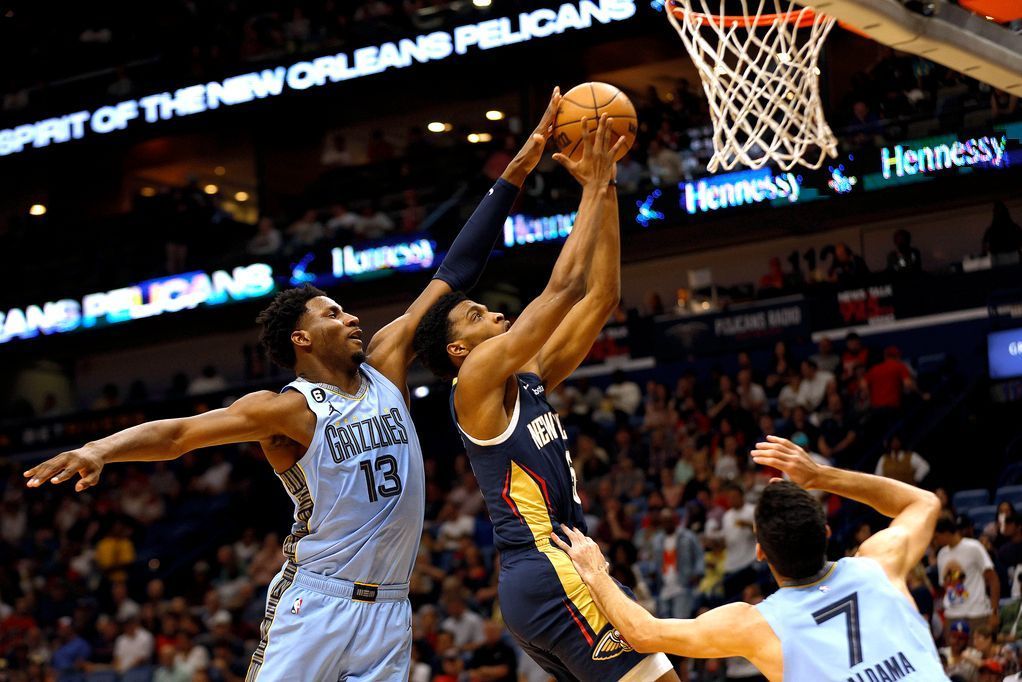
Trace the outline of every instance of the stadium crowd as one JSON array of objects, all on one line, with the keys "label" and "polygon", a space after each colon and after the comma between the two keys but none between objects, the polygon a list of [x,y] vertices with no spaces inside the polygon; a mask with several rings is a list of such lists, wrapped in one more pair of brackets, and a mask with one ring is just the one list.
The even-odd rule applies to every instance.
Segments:
[{"label": "stadium crowd", "polygon": [[[583,379],[555,389],[549,397],[567,431],[590,534],[603,545],[616,578],[633,589],[642,605],[663,616],[688,617],[729,600],[758,601],[775,588],[767,570],[755,558],[751,509],[772,472],[755,468],[747,453],[767,432],[788,436],[818,459],[926,486],[932,477],[925,453],[914,452],[898,431],[901,416],[913,408],[926,409],[929,394],[896,348],[871,348],[852,333],[839,344],[826,339],[807,357],[793,357],[782,341],[765,363],[741,352],[722,367],[699,364],[675,377],[661,376],[642,384],[620,371],[603,388]],[[0,678],[7,680],[240,680],[255,645],[267,586],[282,563],[281,544],[291,506],[254,445],[214,449],[152,466],[112,465],[98,487],[78,496],[69,486],[24,490],[20,462],[0,461]],[[426,526],[411,583],[415,639],[412,681],[546,680],[541,670],[514,648],[501,623],[495,586],[500,565],[483,501],[464,453],[427,451]],[[1020,669],[1015,642],[1020,616],[1015,576],[1022,567],[1022,518],[1007,504],[988,528],[974,529],[950,509],[938,527],[933,554],[913,575],[912,593],[943,649],[949,672],[968,682],[999,680]],[[832,559],[851,554],[883,521],[835,498],[823,498],[834,533],[830,549]],[[675,661],[689,681],[758,680],[746,661]],[[226,381],[211,369],[182,390],[198,398],[225,396]]]}]

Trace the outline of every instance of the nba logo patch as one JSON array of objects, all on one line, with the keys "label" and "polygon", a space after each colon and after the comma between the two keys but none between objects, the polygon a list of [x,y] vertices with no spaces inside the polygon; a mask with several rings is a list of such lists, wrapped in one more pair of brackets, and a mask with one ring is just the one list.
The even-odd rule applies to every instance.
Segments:
[{"label": "nba logo patch", "polygon": [[321,388],[315,388],[311,390],[311,395],[314,400],[321,403],[325,401],[326,397],[325,391]]},{"label": "nba logo patch", "polygon": [[291,611],[292,614],[299,615],[303,602],[303,598],[297,598],[293,604]]}]

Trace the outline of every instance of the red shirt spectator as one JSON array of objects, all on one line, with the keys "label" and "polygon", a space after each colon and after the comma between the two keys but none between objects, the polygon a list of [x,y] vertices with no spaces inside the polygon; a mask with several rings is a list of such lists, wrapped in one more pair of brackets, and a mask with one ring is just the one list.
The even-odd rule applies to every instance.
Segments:
[{"label": "red shirt spectator", "polygon": [[851,377],[854,372],[855,367],[859,365],[865,365],[868,363],[869,353],[868,349],[863,345],[859,336],[855,332],[851,332],[846,336],[845,343],[845,348],[841,357],[841,362],[843,370],[843,376],[847,378]]},{"label": "red shirt spectator", "polygon": [[885,349],[883,361],[868,370],[866,374],[866,380],[869,386],[871,406],[875,408],[900,408],[902,401],[902,396],[906,387],[910,385],[912,376],[910,371],[900,359],[900,354],[897,348],[892,346]]}]

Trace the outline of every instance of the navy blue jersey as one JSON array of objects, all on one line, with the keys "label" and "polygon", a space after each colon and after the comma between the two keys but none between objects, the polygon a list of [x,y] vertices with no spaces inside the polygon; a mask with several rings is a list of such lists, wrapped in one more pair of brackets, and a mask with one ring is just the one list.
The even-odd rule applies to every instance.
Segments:
[{"label": "navy blue jersey", "polygon": [[[498,549],[506,550],[533,546],[544,549],[550,546],[549,535],[563,523],[587,533],[580,499],[577,494],[566,434],[555,411],[545,399],[545,388],[537,374],[522,373],[515,376],[518,387],[517,401],[507,429],[497,437],[487,440],[475,439],[458,427],[494,527],[495,544]],[[452,390],[451,409],[454,420],[458,425]]]}]

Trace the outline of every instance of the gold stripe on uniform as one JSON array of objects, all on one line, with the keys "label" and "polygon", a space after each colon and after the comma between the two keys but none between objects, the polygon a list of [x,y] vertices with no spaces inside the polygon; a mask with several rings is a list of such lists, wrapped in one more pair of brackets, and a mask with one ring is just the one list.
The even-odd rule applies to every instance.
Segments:
[{"label": "gold stripe on uniform", "polygon": [[264,660],[264,655],[269,643],[270,630],[273,623],[279,602],[283,595],[293,584],[295,575],[297,571],[297,565],[288,561],[280,578],[270,586],[268,599],[264,617],[260,625],[260,642],[253,654],[249,668],[246,675],[246,682],[255,682]]},{"label": "gold stripe on uniform", "polygon": [[301,465],[297,464],[279,475],[287,491],[298,503],[295,517],[299,527],[293,530],[285,539],[283,543],[283,552],[287,558],[294,562],[299,561],[297,552],[299,541],[310,533],[309,520],[313,512],[314,502],[305,472]]},{"label": "gold stripe on uniform", "polygon": [[588,589],[580,577],[567,554],[552,545],[550,539],[553,529],[544,495],[537,482],[512,460],[511,465],[511,480],[509,493],[533,535],[536,547],[551,563],[561,583],[564,592],[587,622],[595,634],[599,634],[609,622],[596,605]]}]

